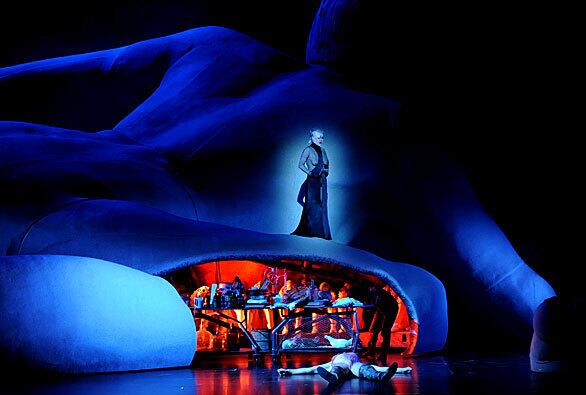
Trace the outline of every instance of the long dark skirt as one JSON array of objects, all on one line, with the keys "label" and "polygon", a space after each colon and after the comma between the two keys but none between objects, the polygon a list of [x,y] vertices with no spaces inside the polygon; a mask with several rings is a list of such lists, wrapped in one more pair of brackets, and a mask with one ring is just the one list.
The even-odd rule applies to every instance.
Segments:
[{"label": "long dark skirt", "polygon": [[300,221],[298,226],[292,234],[297,235],[311,237],[316,237],[331,240],[331,235],[328,218],[327,203],[327,179],[325,176],[317,177],[308,176],[306,181],[302,186],[305,190],[299,191],[304,194],[303,203],[303,209]]}]

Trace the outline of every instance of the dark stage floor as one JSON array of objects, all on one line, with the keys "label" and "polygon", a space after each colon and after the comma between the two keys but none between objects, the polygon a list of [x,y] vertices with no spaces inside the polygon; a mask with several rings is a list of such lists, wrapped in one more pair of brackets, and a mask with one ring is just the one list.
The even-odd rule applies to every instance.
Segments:
[{"label": "dark stage floor", "polygon": [[[412,366],[412,375],[396,375],[389,386],[356,379],[351,380],[335,388],[328,388],[327,383],[317,375],[308,375],[279,378],[276,369],[272,369],[272,361],[268,356],[256,367],[248,361],[247,355],[206,356],[202,355],[191,369],[165,370],[131,373],[92,375],[64,378],[21,378],[6,382],[0,393],[37,394],[82,394],[86,395],[103,394],[221,394],[232,395],[251,393],[256,395],[283,394],[315,394],[326,393],[349,394],[376,393],[403,394],[442,394],[446,393],[495,394],[561,393],[570,384],[563,376],[534,374],[530,372],[528,357],[524,355],[479,356],[462,354],[455,356],[432,356],[413,358],[402,358],[398,356],[389,356],[388,361],[398,361],[401,366]],[[294,354],[289,358],[282,357],[281,363],[291,368],[326,362],[331,354]]]}]

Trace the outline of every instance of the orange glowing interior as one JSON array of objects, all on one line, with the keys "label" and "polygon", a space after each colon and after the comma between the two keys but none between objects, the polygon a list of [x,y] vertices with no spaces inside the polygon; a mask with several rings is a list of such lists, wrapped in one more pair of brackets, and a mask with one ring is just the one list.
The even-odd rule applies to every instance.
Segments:
[{"label": "orange glowing interior", "polygon": [[[288,260],[261,262],[246,260],[233,260],[229,261],[217,261],[189,266],[183,269],[168,274],[164,277],[172,283],[181,295],[189,296],[196,289],[203,285],[209,286],[213,283],[231,283],[237,275],[247,289],[253,287],[263,280],[266,271],[270,269],[279,276],[276,285],[272,291],[277,292],[284,283],[285,278],[299,284],[304,280],[314,279],[317,286],[324,281],[329,283],[336,292],[347,282],[359,286],[369,286],[374,285],[382,288],[387,285],[377,277],[352,270],[331,264],[310,261]],[[400,350],[405,354],[410,354],[414,348],[417,340],[418,325],[409,315],[404,303],[395,291],[391,288],[390,292],[398,302],[399,308],[391,333],[391,348]],[[250,324],[253,328],[270,327],[274,323],[266,322],[264,314],[255,314]],[[369,335],[368,328],[364,328],[359,334],[363,344],[367,344]],[[362,309],[359,309],[359,320],[360,328],[364,327],[364,322],[362,318]],[[379,345],[383,340],[379,336]]]}]

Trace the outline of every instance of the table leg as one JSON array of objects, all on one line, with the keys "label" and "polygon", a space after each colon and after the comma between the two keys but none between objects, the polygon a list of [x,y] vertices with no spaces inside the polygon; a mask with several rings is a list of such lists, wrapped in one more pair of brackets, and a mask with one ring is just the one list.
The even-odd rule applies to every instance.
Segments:
[{"label": "table leg", "polygon": [[278,355],[279,351],[278,352],[277,339],[278,333],[287,323],[291,321],[291,319],[292,318],[286,317],[271,331],[271,355],[274,357]]},{"label": "table leg", "polygon": [[241,330],[245,335],[251,343],[255,357],[256,357],[260,354],[261,348],[253,337],[251,333],[247,330],[242,323],[243,322],[238,322],[238,325]]},{"label": "table leg", "polygon": [[357,309],[355,309],[353,314],[355,330],[354,332],[353,347],[353,352],[356,352],[358,344],[359,338],[359,324],[358,313]]}]

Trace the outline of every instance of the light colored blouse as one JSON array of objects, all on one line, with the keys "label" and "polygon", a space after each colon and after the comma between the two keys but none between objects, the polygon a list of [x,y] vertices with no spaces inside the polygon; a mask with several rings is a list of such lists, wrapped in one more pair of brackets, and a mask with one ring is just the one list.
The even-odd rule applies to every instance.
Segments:
[{"label": "light colored blouse", "polygon": [[[311,146],[307,146],[302,152],[299,162],[298,167],[304,172],[309,176],[313,170],[317,165],[319,160],[318,153]],[[329,160],[326,153],[325,148],[321,147],[326,176],[329,172]]]}]

